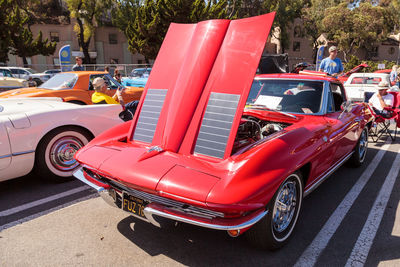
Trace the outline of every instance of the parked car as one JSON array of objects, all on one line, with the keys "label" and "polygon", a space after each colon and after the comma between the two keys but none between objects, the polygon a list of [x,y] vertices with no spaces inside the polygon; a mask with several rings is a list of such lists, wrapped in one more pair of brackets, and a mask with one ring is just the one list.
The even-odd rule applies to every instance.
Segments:
[{"label": "parked car", "polygon": [[[111,96],[114,95],[117,89],[122,86],[108,74],[104,72],[92,71],[80,71],[76,72],[63,72],[56,75],[38,87],[12,90],[6,92],[0,93],[0,98],[40,97],[60,97],[64,99],[64,101],[79,104],[92,104],[91,96],[94,92],[92,81],[97,77],[103,77],[109,85],[109,90],[107,90],[107,94]],[[126,103],[135,100],[139,100],[144,88],[126,87],[123,93],[123,97]]]},{"label": "parked car", "polygon": [[73,158],[75,152],[89,142],[92,138],[108,128],[124,122],[117,116],[122,109],[121,105],[101,105],[81,106],[63,102],[58,98],[27,98],[23,99],[0,99],[0,181],[3,181],[25,175],[33,169],[43,178],[55,181],[62,181],[71,177],[72,173],[79,165]]},{"label": "parked car", "polygon": [[[355,166],[359,166],[364,162],[367,150],[368,130],[372,123],[372,117],[365,103],[353,104],[347,101],[344,87],[339,80],[327,76],[292,74],[267,74],[254,76],[273,20],[273,13],[261,16],[231,21],[214,20],[199,24],[171,24],[155,63],[145,91],[130,127],[124,125],[115,127],[103,133],[77,152],[75,158],[84,166],[73,175],[97,189],[107,203],[160,227],[160,218],[192,224],[202,227],[226,231],[235,237],[245,232],[252,243],[263,248],[276,249],[284,245],[293,233],[302,204],[303,197],[311,192],[335,170],[346,161]],[[188,32],[194,32],[188,39]],[[242,38],[244,31],[247,38]]]},{"label": "parked car", "polygon": [[350,75],[354,73],[358,73],[364,70],[369,67],[368,64],[364,63],[361,64],[355,67],[349,71],[339,76],[338,79],[343,83],[345,83],[350,76]]},{"label": "parked car", "polygon": [[393,69],[380,69],[382,70],[377,70],[373,73],[385,73],[390,74],[392,70]]},{"label": "parked car", "polygon": [[29,86],[29,84],[26,80],[22,79],[19,79],[14,77],[9,69],[0,67],[0,92],[18,88],[27,87]]},{"label": "parked car", "polygon": [[122,84],[125,86],[141,87],[145,87],[146,84],[151,71],[151,68],[136,68],[130,73],[129,77],[123,77],[122,80]]},{"label": "parked car", "polygon": [[38,85],[42,84],[42,83],[47,81],[51,76],[52,75],[42,73],[38,73],[38,72],[30,68],[10,67],[8,67],[12,73],[14,77],[15,77],[27,80],[31,77],[36,83]]},{"label": "parked car", "polygon": [[355,73],[351,74],[347,81],[343,84],[346,89],[347,97],[352,101],[364,101],[365,97],[365,93],[372,93],[376,92],[379,82],[384,81],[390,83],[389,74],[383,73]]},{"label": "parked car", "polygon": [[51,77],[55,75],[56,74],[60,73],[61,71],[61,69],[49,69],[51,70],[46,70],[42,73],[44,74],[52,76]]}]

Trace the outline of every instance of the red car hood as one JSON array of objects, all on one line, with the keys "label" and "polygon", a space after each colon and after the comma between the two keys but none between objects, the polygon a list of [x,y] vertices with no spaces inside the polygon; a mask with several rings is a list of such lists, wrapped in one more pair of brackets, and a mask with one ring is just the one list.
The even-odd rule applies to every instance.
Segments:
[{"label": "red car hood", "polygon": [[[79,151],[75,156],[77,160],[122,183],[134,188],[166,194],[178,191],[180,196],[189,196],[194,201],[204,202],[212,187],[229,170],[228,161],[243,111],[258,64],[272,25],[275,13],[238,20],[213,20],[201,22],[197,24],[171,24],[153,67],[125,142],[116,141],[116,137],[122,130],[115,129],[95,139],[90,146]],[[201,171],[204,165],[212,165],[213,171],[206,173]],[[207,159],[200,161],[193,160],[197,158]]]}]

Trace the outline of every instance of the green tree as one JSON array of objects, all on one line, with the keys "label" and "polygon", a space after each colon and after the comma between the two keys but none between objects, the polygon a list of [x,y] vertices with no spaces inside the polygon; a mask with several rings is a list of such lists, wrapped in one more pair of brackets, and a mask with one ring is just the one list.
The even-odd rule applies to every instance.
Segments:
[{"label": "green tree", "polygon": [[[33,23],[28,13],[30,5],[32,2],[28,0],[10,1],[5,0],[1,2],[2,7],[1,24],[3,28],[1,34],[2,35],[1,42],[0,62],[4,62],[8,61],[8,52],[15,55],[22,57],[25,66],[27,63],[27,57],[29,57],[40,54],[45,55],[49,55],[54,53],[56,47],[56,43],[50,43],[47,39],[43,41],[42,32],[40,32],[35,39],[29,25]],[[20,8],[21,5],[24,8]]]},{"label": "green tree", "polygon": [[111,7],[112,1],[110,0],[66,0],[65,2],[67,3],[71,18],[76,19],[76,23],[74,27],[74,31],[75,31],[78,39],[78,43],[84,55],[83,63],[90,63],[89,48],[90,42],[92,37],[93,37],[96,26],[100,26],[104,24],[108,19],[106,11]]},{"label": "green tree", "polygon": [[307,0],[264,0],[265,13],[267,13],[275,11],[276,13],[274,24],[275,27],[279,27],[280,31],[280,35],[275,37],[279,39],[284,53],[284,49],[289,47],[290,38],[288,33],[289,27],[293,25],[294,20],[301,17],[301,13],[302,9],[308,2]]},{"label": "green tree", "polygon": [[0,11],[1,9],[0,16],[0,62],[7,62],[8,60],[8,53],[10,49],[11,42],[10,35],[9,22],[8,24],[10,11],[12,10],[13,5],[12,0],[0,0]]},{"label": "green tree", "polygon": [[[214,0],[148,0],[142,1],[128,0],[126,1],[119,1],[115,7],[113,21],[127,37],[130,51],[134,53],[139,53],[145,56],[146,60],[155,58],[158,52],[169,26],[170,22],[185,23],[195,23],[201,20],[227,18],[227,0],[222,0],[218,1]],[[131,16],[126,16],[127,12],[128,9]]]},{"label": "green tree", "polygon": [[341,2],[340,0],[311,0],[310,3],[303,8],[301,17],[303,22],[304,32],[306,36],[310,39],[313,50],[313,62],[315,62],[316,58],[317,51],[319,46],[318,39],[323,32],[322,20],[324,19],[326,9],[335,6]]},{"label": "green tree", "polygon": [[[280,29],[276,33],[280,32],[273,37],[279,38],[283,50],[289,46],[289,41],[290,41],[288,33],[289,28],[292,24],[296,18],[300,18],[301,16],[302,9],[310,0],[229,0],[228,3],[228,10],[229,18],[241,18],[259,15],[271,12],[276,12],[276,14],[274,22],[273,27],[277,27]],[[274,31],[271,31],[271,34],[274,34]]]},{"label": "green tree", "polygon": [[348,3],[342,3],[336,6],[327,9],[322,23],[324,30],[330,40],[335,41],[343,52],[345,61],[347,62],[347,56],[353,52],[356,48],[364,48],[368,51],[372,50],[376,45],[387,38],[389,34],[393,29],[393,18],[389,9],[381,6],[372,5],[370,2],[362,2],[356,7],[352,8],[348,8]]}]

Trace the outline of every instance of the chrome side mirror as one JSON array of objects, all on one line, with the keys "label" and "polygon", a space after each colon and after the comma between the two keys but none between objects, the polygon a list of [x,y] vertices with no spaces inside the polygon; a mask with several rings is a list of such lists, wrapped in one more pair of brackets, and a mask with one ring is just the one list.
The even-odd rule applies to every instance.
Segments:
[{"label": "chrome side mirror", "polygon": [[341,104],[341,109],[342,111],[338,118],[339,120],[343,115],[345,113],[351,112],[353,106],[351,101],[346,101]]}]

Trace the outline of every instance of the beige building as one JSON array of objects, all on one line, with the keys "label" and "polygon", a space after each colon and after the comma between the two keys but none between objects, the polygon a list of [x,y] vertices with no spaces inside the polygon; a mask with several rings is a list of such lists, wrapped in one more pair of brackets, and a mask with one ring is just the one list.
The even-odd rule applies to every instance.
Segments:
[{"label": "beige building", "polygon": [[[145,60],[143,56],[139,54],[133,54],[128,51],[128,43],[123,33],[117,27],[98,27],[94,35],[91,40],[89,51],[92,61],[99,65],[106,64],[144,64]],[[31,28],[35,37],[41,30],[44,38],[57,42],[57,47],[55,53],[50,56],[46,56],[38,55],[28,59],[28,64],[32,67],[39,71],[52,68],[57,68],[59,65],[59,59],[58,52],[61,47],[67,44],[71,44],[72,56],[84,56],[80,50],[76,34],[73,30],[74,24],[74,20],[69,24],[43,24],[33,25]],[[279,42],[280,28],[275,28],[272,35],[268,40],[263,54],[279,54],[283,52],[288,53],[290,70],[296,64],[300,62],[315,63],[313,59],[313,50],[310,40],[303,35],[304,30],[301,19],[296,19],[289,31],[290,43],[288,48],[283,50]],[[388,60],[389,61],[397,61],[399,50],[399,42],[400,34],[392,36],[378,46],[374,50],[368,52],[362,49],[356,50],[356,55],[363,60],[368,59],[378,61]],[[23,66],[22,58],[13,55],[9,55],[9,60],[8,65],[13,66]],[[322,34],[319,42],[329,46],[333,44]],[[324,56],[328,56],[327,48]],[[339,52],[339,57],[343,58]]]},{"label": "beige building", "polygon": [[[123,33],[116,27],[100,27],[96,29],[95,33],[90,42],[89,53],[93,63],[100,64],[140,64],[144,63],[144,57],[139,54],[133,54],[128,51],[128,43]],[[59,57],[58,53],[60,48],[65,45],[71,45],[72,57],[72,61],[75,56],[83,56],[83,52],[80,51],[76,34],[73,30],[74,24],[73,19],[70,24],[39,24],[31,26],[31,29],[35,37],[41,30],[43,35],[43,39],[49,38],[48,39],[57,43],[57,46],[54,54],[49,56],[38,55],[28,59],[28,64],[38,71],[53,68],[57,68],[59,65]],[[22,66],[23,64],[22,58],[10,54],[8,65],[11,66]]]}]

